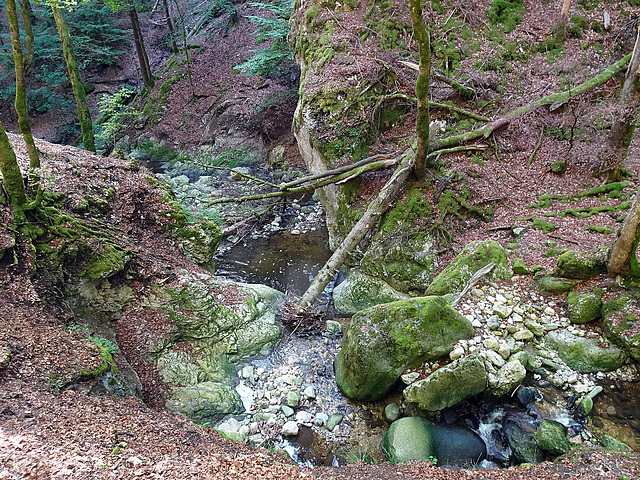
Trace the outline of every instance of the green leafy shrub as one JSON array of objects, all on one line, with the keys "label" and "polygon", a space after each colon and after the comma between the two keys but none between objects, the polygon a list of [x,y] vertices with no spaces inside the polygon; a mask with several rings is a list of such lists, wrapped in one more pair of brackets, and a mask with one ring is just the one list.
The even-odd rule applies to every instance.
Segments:
[{"label": "green leafy shrub", "polygon": [[271,44],[268,48],[252,50],[253,56],[234,68],[245,75],[260,75],[266,77],[273,73],[291,71],[294,67],[293,56],[287,41],[287,36],[289,32],[289,20],[293,6],[293,0],[274,0],[275,3],[251,3],[256,7],[271,13],[273,16],[251,16],[247,17],[258,27],[256,34],[256,39],[259,43],[271,40]]},{"label": "green leafy shrub", "polygon": [[122,86],[114,95],[104,94],[98,104],[101,115],[96,124],[98,132],[96,136],[103,144],[113,143],[114,137],[117,131],[126,126],[121,122],[125,119],[140,113],[131,106],[127,104],[134,93],[134,88],[129,85]]}]

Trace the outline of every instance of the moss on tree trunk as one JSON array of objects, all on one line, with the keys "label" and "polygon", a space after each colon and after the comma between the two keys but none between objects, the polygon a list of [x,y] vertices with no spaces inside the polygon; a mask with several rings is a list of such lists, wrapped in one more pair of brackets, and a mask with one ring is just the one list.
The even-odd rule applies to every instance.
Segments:
[{"label": "moss on tree trunk", "polygon": [[15,109],[18,115],[18,122],[21,134],[23,135],[27,148],[30,161],[30,172],[31,180],[35,185],[39,185],[39,172],[40,164],[39,155],[33,139],[26,101],[26,89],[24,69],[24,61],[20,39],[20,35],[16,5],[15,0],[6,0],[7,15],[10,27],[16,81]]},{"label": "moss on tree trunk", "polygon": [[62,12],[58,5],[52,4],[52,8],[54,19],[56,23],[62,44],[63,52],[74,95],[76,102],[81,129],[84,148],[92,152],[96,152],[91,116],[86,101],[85,91],[75,56],[68,28]]},{"label": "moss on tree trunk", "polygon": [[6,133],[0,122],[0,173],[2,173],[4,188],[14,206],[19,209],[27,204],[27,200],[23,178],[13,149]]},{"label": "moss on tree trunk", "polygon": [[422,11],[421,0],[410,0],[410,8],[414,37],[418,45],[420,58],[418,74],[415,90],[417,99],[417,107],[416,130],[418,142],[415,160],[414,173],[417,178],[423,178],[426,174],[426,169],[427,155],[429,151],[430,127],[430,116],[428,99],[430,84],[431,56],[430,49],[430,39],[422,17]]}]

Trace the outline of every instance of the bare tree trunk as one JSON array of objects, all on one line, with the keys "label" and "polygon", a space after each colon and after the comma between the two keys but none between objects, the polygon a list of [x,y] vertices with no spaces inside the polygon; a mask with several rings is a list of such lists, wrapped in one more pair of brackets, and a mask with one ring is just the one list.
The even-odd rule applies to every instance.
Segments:
[{"label": "bare tree trunk", "polygon": [[625,167],[625,162],[635,127],[635,119],[640,101],[640,96],[634,88],[640,65],[640,27],[638,27],[636,42],[624,83],[621,91],[617,116],[612,126],[607,144],[601,158],[601,171],[606,172],[606,177],[609,182],[619,180]]},{"label": "bare tree trunk", "polygon": [[167,25],[169,32],[171,40],[171,45],[173,53],[176,54],[178,53],[178,47],[176,41],[176,30],[172,18],[171,18],[169,5],[167,0],[162,0],[163,2],[166,17]]},{"label": "bare tree trunk", "polygon": [[0,173],[2,173],[4,188],[14,207],[18,209],[26,205],[27,200],[23,178],[13,149],[1,122],[0,123]]},{"label": "bare tree trunk", "polygon": [[415,91],[417,99],[417,107],[416,130],[418,142],[417,147],[414,170],[415,176],[420,179],[426,175],[426,168],[427,156],[429,148],[430,120],[429,104],[428,99],[430,84],[431,56],[430,47],[430,39],[423,20],[422,11],[421,0],[409,0],[414,37],[418,45],[420,57],[418,75],[416,82]]},{"label": "bare tree trunk", "polygon": [[86,101],[86,95],[84,87],[77,64],[68,28],[62,12],[60,8],[57,4],[53,3],[51,5],[55,22],[60,36],[64,56],[74,95],[76,101],[84,148],[92,152],[96,152],[91,116]]},{"label": "bare tree trunk", "polygon": [[40,178],[39,174],[40,164],[39,154],[36,147],[32,135],[26,100],[26,91],[24,61],[22,51],[16,5],[15,0],[6,0],[7,15],[10,27],[16,81],[15,111],[17,112],[20,131],[24,138],[27,148],[30,161],[30,177],[35,186],[38,187]]},{"label": "bare tree trunk", "polygon": [[150,67],[148,58],[144,44],[142,32],[139,24],[139,20],[136,8],[133,5],[128,12],[132,26],[134,38],[134,41],[144,84],[147,88],[152,88],[154,85],[154,79]]},{"label": "bare tree trunk", "polygon": [[377,224],[380,218],[386,211],[391,203],[404,188],[413,168],[414,156],[413,149],[409,149],[391,177],[380,191],[377,197],[372,201],[362,217],[352,229],[339,247],[325,264],[297,304],[297,311],[303,311],[311,306],[329,283],[345,260],[348,254],[364,237],[369,230]]},{"label": "bare tree trunk", "polygon": [[566,37],[566,28],[568,21],[568,15],[571,3],[571,0],[563,0],[563,3],[560,16],[556,25],[556,29],[555,33],[556,37],[556,44],[561,45],[565,43]]},{"label": "bare tree trunk", "polygon": [[607,266],[609,275],[615,276],[629,269],[631,256],[637,244],[638,232],[638,228],[640,224],[640,191],[636,193],[635,200],[624,221],[620,234],[615,243],[611,251],[609,261]]}]

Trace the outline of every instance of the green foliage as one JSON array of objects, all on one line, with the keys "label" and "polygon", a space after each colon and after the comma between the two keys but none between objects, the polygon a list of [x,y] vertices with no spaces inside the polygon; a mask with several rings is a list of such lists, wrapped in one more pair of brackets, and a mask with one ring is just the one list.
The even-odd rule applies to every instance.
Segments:
[{"label": "green foliage", "polygon": [[493,0],[487,14],[488,19],[490,23],[495,25],[502,24],[506,33],[512,32],[521,21],[522,19],[523,8],[519,0]]},{"label": "green foliage", "polygon": [[[66,88],[68,79],[59,36],[49,5],[44,3],[32,3],[34,39],[34,58],[27,76],[28,105],[32,112],[55,111],[62,114],[66,110],[72,111],[74,107],[70,89]],[[89,0],[65,12],[65,17],[68,23],[79,68],[82,70],[100,68],[101,66],[114,64],[123,52],[121,48],[127,43],[128,31],[120,27],[117,19],[112,15],[110,7],[101,0]],[[9,101],[15,93],[13,78],[13,60],[8,32],[3,29],[0,33],[0,100]],[[64,3],[65,9],[72,4]]]},{"label": "green foliage", "polygon": [[274,73],[291,71],[294,67],[293,56],[287,41],[287,36],[289,32],[289,20],[293,6],[293,0],[274,0],[274,3],[253,3],[252,5],[270,13],[270,16],[252,16],[248,17],[258,28],[255,34],[257,42],[272,41],[268,48],[252,50],[253,56],[234,68],[238,71],[248,76],[259,75],[266,77]]},{"label": "green foliage", "polygon": [[98,104],[101,115],[96,124],[98,131],[97,138],[106,144],[113,143],[115,133],[126,125],[122,121],[126,118],[136,115],[140,113],[131,106],[127,104],[134,92],[133,87],[126,85],[118,89],[114,95],[104,94]]}]

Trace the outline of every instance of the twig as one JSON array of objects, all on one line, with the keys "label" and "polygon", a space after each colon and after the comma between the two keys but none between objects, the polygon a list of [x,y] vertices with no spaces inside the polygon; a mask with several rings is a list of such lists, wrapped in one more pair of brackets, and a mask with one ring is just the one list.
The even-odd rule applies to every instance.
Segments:
[{"label": "twig", "polygon": [[234,169],[229,167],[223,167],[210,165],[203,162],[200,162],[196,160],[191,160],[191,162],[199,166],[210,169],[214,170],[229,171],[244,177],[255,182],[270,186],[274,188],[279,188],[278,186],[272,183]]},{"label": "twig", "polygon": [[570,239],[564,238],[558,235],[548,234],[546,234],[550,237],[558,239],[566,242],[571,243],[578,245],[581,245],[580,242]]},{"label": "twig", "polygon": [[541,144],[544,131],[544,124],[541,128],[541,130],[540,135],[537,143],[530,157],[526,168],[529,169],[535,156],[535,155],[539,148]]}]

